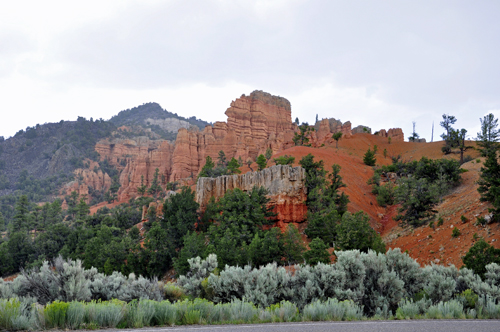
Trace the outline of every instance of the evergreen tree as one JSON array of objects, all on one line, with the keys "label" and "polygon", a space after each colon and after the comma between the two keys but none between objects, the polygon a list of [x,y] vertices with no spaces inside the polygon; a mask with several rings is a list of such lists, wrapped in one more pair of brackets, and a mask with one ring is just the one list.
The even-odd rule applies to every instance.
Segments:
[{"label": "evergreen tree", "polygon": [[441,136],[445,142],[445,146],[442,147],[442,151],[446,154],[447,154],[451,153],[451,149],[457,145],[456,136],[456,132],[452,126],[457,120],[455,116],[451,116],[447,114],[443,114],[442,116],[444,120],[440,122],[440,125],[444,128],[446,132],[441,135]]},{"label": "evergreen tree", "polygon": [[147,263],[146,265],[148,275],[160,277],[172,267],[172,258],[175,254],[175,250],[168,238],[170,238],[166,230],[161,227],[158,223],[155,223],[146,235],[144,243],[144,259]]},{"label": "evergreen tree", "polygon": [[18,272],[20,269],[25,267],[30,261],[30,257],[33,253],[33,243],[28,233],[24,231],[20,231],[14,233],[9,236],[9,240],[7,244],[8,255],[12,258],[12,266],[13,272]]},{"label": "evergreen tree", "polygon": [[251,159],[248,159],[246,162],[247,165],[252,172],[253,172],[253,170],[251,166],[253,162]]},{"label": "evergreen tree", "polygon": [[159,170],[160,169],[156,168],[154,173],[150,188],[148,189],[148,193],[152,195],[156,198],[157,195],[162,192],[162,189],[159,183],[158,177],[159,175]]},{"label": "evergreen tree", "polygon": [[488,152],[488,156],[480,170],[480,178],[478,181],[478,191],[481,195],[480,200],[492,203],[494,215],[495,219],[498,219],[500,215],[500,165],[498,162],[497,152],[493,149],[489,149]]},{"label": "evergreen tree", "polygon": [[88,214],[90,214],[90,210],[85,200],[86,199],[82,197],[80,200],[80,201],[76,208],[76,220],[78,220],[83,221]]},{"label": "evergreen tree", "polygon": [[374,231],[369,224],[369,217],[364,212],[360,211],[354,214],[347,212],[343,215],[340,224],[337,225],[337,235],[335,245],[336,250],[348,250],[357,249],[363,252],[368,252],[369,249],[379,252],[385,253],[385,245],[382,241],[381,236]]},{"label": "evergreen tree", "polygon": [[273,159],[276,165],[291,165],[294,163],[295,159],[295,157],[287,155],[283,155]]},{"label": "evergreen tree", "polygon": [[295,122],[296,125],[299,125],[299,119],[300,118],[296,117]]},{"label": "evergreen tree", "polygon": [[307,124],[303,124],[298,127],[299,131],[294,133],[293,141],[296,146],[310,146],[310,144],[308,144],[310,139],[309,138],[311,132],[315,130]]},{"label": "evergreen tree", "polygon": [[199,205],[195,200],[195,193],[188,187],[183,187],[180,193],[172,196],[166,200],[163,206],[163,218],[161,224],[164,229],[168,230],[169,236],[174,248],[179,248],[182,243],[182,239],[189,231],[193,231],[198,220],[198,216],[197,212]]},{"label": "evergreen tree", "polygon": [[267,148],[265,154],[266,161],[269,161],[273,154],[273,152],[271,148]]},{"label": "evergreen tree", "polygon": [[476,274],[480,276],[484,281],[484,276],[486,272],[486,266],[491,263],[500,264],[500,249],[496,249],[491,245],[489,244],[482,238],[476,242],[462,258],[465,267],[472,270]]},{"label": "evergreen tree", "polygon": [[67,213],[74,218],[76,213],[76,207],[78,203],[79,194],[75,191],[72,191],[70,195],[71,196],[66,196],[65,199],[67,203],[68,207]]},{"label": "evergreen tree", "polygon": [[500,138],[500,131],[498,128],[498,118],[497,120],[491,112],[482,119],[480,119],[481,123],[481,131],[477,135],[478,144],[481,148],[481,154],[486,157],[490,150],[494,150],[498,149],[498,142]]},{"label": "evergreen tree", "polygon": [[253,266],[257,267],[269,264],[274,262],[281,263],[281,259],[283,252],[283,243],[281,237],[281,232],[279,228],[272,228],[271,230],[263,232],[261,237],[259,236],[259,232],[256,233],[253,239],[248,248],[248,257],[251,262]]},{"label": "evergreen tree", "polygon": [[240,174],[241,172],[240,168],[239,170],[240,165],[238,161],[233,157],[230,161],[227,166],[228,172],[231,174]]},{"label": "evergreen tree", "polygon": [[365,154],[363,158],[363,161],[365,165],[371,166],[375,166],[376,161],[375,152],[374,152],[369,148]]},{"label": "evergreen tree", "polygon": [[0,211],[0,232],[4,231],[6,229],[6,225],[5,220],[2,213]]},{"label": "evergreen tree", "polygon": [[195,232],[188,232],[183,238],[183,245],[182,249],[178,252],[178,256],[172,261],[174,261],[173,265],[178,276],[179,275],[185,275],[190,271],[190,266],[188,260],[194,257],[200,257],[204,260],[207,256],[206,252],[207,248],[205,244],[205,234],[202,233],[198,234]]},{"label": "evergreen tree", "polygon": [[213,162],[211,157],[209,156],[207,156],[205,165],[203,166],[198,176],[199,177],[211,177],[215,165]]},{"label": "evergreen tree", "polygon": [[262,155],[259,155],[256,161],[256,162],[258,166],[258,170],[260,171],[266,168],[267,166],[267,164],[265,156],[261,154]]},{"label": "evergreen tree", "polygon": [[227,160],[225,154],[223,150],[220,150],[218,154],[218,159],[217,166],[220,167],[226,167],[227,165]]},{"label": "evergreen tree", "polygon": [[12,227],[13,232],[17,232],[23,230],[27,230],[29,226],[29,204],[28,199],[26,195],[19,196],[19,198],[15,206],[15,213],[12,224],[13,228]]},{"label": "evergreen tree", "polygon": [[332,136],[332,137],[336,142],[336,147],[338,150],[338,142],[339,140],[342,136],[343,135],[342,132],[336,132],[338,133],[334,133]]},{"label": "evergreen tree", "polygon": [[294,224],[289,224],[285,231],[282,235],[283,247],[283,253],[286,263],[290,265],[295,264],[299,264],[303,262],[303,254],[305,250],[301,237],[297,228]]},{"label": "evergreen tree", "polygon": [[141,175],[141,185],[137,187],[137,192],[142,196],[144,196],[146,192],[147,188],[146,184],[144,182],[144,175]]},{"label": "evergreen tree", "polygon": [[325,178],[326,172],[324,169],[324,164],[323,160],[316,162],[314,160],[314,156],[311,154],[307,154],[309,155],[303,157],[298,163],[305,169],[306,175],[306,186],[308,194],[308,202],[309,200],[309,194],[314,188],[322,186],[325,184]]},{"label": "evergreen tree", "polygon": [[265,225],[269,225],[273,223],[272,219],[276,215],[272,212],[273,207],[267,205],[270,199],[266,197],[267,191],[262,187],[254,187],[250,192],[246,193],[239,189],[235,189],[227,192],[218,202],[214,202],[215,207],[207,207],[207,211],[211,211],[212,216],[207,217],[216,222],[210,226],[209,233],[211,244],[226,235],[226,230],[231,228],[231,233],[237,234],[237,247],[241,247],[242,243],[248,244],[253,240],[255,233],[259,232],[261,227]]},{"label": "evergreen tree", "polygon": [[307,264],[311,265],[315,265],[319,263],[330,264],[330,255],[327,249],[327,245],[319,238],[314,238],[309,245],[310,249],[304,253],[304,257]]}]

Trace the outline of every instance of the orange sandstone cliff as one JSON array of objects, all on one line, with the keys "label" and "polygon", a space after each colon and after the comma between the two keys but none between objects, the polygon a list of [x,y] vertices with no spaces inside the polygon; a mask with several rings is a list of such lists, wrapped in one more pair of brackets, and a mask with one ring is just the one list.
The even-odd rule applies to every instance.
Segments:
[{"label": "orange sandstone cliff", "polygon": [[132,139],[109,139],[100,141],[96,146],[96,150],[100,155],[102,159],[106,159],[121,171],[120,181],[121,187],[118,193],[118,200],[124,201],[137,194],[137,188],[141,183],[141,175],[146,185],[150,185],[155,169],[159,168],[160,179],[163,185],[169,182],[188,179],[193,183],[198,173],[205,163],[206,157],[210,156],[215,160],[222,149],[228,160],[234,157],[246,161],[250,159],[255,160],[258,155],[265,152],[267,148],[271,148],[275,153],[293,145],[292,140],[296,128],[291,119],[291,105],[287,99],[279,97],[260,91],[254,91],[248,96],[244,95],[232,102],[230,107],[225,111],[228,118],[227,122],[217,122],[201,131],[196,128],[183,128],[179,129],[175,143],[165,141],[151,140],[146,137],[139,137]]}]

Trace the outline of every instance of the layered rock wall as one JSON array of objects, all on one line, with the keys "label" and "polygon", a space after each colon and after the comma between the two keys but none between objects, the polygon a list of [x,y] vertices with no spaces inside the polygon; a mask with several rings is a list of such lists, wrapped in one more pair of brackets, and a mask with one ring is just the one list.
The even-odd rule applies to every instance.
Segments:
[{"label": "layered rock wall", "polygon": [[391,137],[391,140],[395,142],[398,141],[404,141],[404,134],[401,128],[392,128],[387,131],[385,129],[381,129],[378,133],[378,136],[387,137]]},{"label": "layered rock wall", "polygon": [[245,191],[249,191],[255,186],[262,186],[268,190],[268,196],[271,200],[269,204],[275,206],[278,220],[279,223],[299,223],[305,220],[307,209],[305,202],[307,193],[305,183],[306,176],[305,171],[302,167],[294,167],[282,165],[276,165],[257,172],[251,172],[240,175],[223,176],[215,178],[199,178],[196,187],[196,200],[200,205],[200,209],[204,209],[213,196],[216,200],[222,197],[229,191],[237,188]]},{"label": "layered rock wall", "polygon": [[[284,98],[275,96],[261,91],[254,91],[248,96],[243,95],[234,101],[226,111],[228,118],[227,122],[217,122],[201,131],[193,127],[179,129],[175,143],[151,140],[146,137],[139,137],[135,139],[117,139],[100,141],[96,146],[96,150],[100,155],[102,159],[106,159],[122,171],[120,179],[121,187],[118,193],[118,200],[126,200],[137,193],[137,188],[141,183],[141,175],[144,176],[145,185],[149,186],[156,168],[159,168],[163,183],[189,178],[194,180],[204,164],[208,155],[216,161],[219,151],[224,151],[227,159],[242,157],[242,161],[253,160],[270,148],[276,153],[292,145],[292,139],[297,126],[292,123],[290,102]],[[122,166],[125,159],[127,166]]]},{"label": "layered rock wall", "polygon": [[326,119],[322,119],[321,121],[317,121],[315,125],[315,132],[312,133],[311,137],[313,146],[319,146],[324,143],[329,143],[333,142],[332,135],[338,132],[342,132],[342,138],[349,138],[352,136],[351,123],[350,121],[343,123],[341,121],[334,118],[330,118]]}]

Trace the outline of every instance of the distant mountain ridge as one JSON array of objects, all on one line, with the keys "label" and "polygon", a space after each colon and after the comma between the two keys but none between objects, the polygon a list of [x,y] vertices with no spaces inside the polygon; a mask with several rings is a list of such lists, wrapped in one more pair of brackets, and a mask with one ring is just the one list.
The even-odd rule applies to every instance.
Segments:
[{"label": "distant mountain ridge", "polygon": [[201,130],[211,123],[198,119],[194,116],[187,118],[180,116],[176,113],[172,113],[162,108],[158,103],[150,102],[130,109],[124,110],[120,112],[108,121],[118,127],[125,126],[140,126],[144,128],[148,128],[165,139],[171,140],[175,140],[178,130],[182,128],[188,129],[192,127],[197,127]]}]

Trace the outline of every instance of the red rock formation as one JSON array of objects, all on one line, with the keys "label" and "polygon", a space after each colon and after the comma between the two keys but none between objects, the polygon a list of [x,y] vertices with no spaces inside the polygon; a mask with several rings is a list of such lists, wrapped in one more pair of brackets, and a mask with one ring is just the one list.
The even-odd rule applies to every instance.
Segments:
[{"label": "red rock formation", "polygon": [[[245,161],[249,159],[255,160],[258,155],[265,152],[267,148],[271,148],[275,153],[292,146],[292,139],[297,126],[291,122],[291,107],[289,101],[284,98],[271,95],[261,91],[254,91],[248,96],[244,95],[232,102],[226,113],[228,117],[227,122],[217,122],[212,126],[208,126],[201,132],[196,128],[187,129],[183,128],[179,129],[175,144],[158,140],[151,140],[146,137],[141,137],[133,139],[122,139],[102,140],[96,146],[96,151],[105,159],[122,171],[120,178],[121,187],[118,193],[118,199],[124,201],[137,194],[137,188],[141,183],[141,175],[144,176],[145,184],[149,186],[156,167],[158,167],[164,183],[189,178],[193,181],[204,164],[207,155],[216,160],[220,150],[225,152],[227,159],[240,157]],[[125,160],[126,166],[122,166]]]},{"label": "red rock formation", "polygon": [[91,198],[89,195],[89,187],[99,191],[108,191],[112,183],[111,179],[108,174],[102,172],[100,169],[95,173],[94,169],[99,167],[98,163],[90,160],[85,160],[86,163],[89,163],[89,167],[84,169],[76,169],[74,172],[75,180],[68,183],[61,189],[60,195],[63,197],[72,193],[70,192],[76,191],[80,197],[86,195],[87,197],[87,203],[89,203]]},{"label": "red rock formation", "polygon": [[258,155],[265,152],[267,148],[271,148],[275,153],[283,150],[293,137],[295,126],[291,120],[291,107],[288,100],[259,91],[254,91],[248,96],[243,95],[232,103],[225,113],[228,117],[227,123],[223,122],[217,122],[212,126],[207,126],[203,132],[189,131],[185,129],[179,129],[173,157],[172,180],[176,180],[197,174],[205,162],[206,156],[210,156],[215,160],[222,149],[228,159],[241,157],[245,161],[249,159],[255,160]]},{"label": "red rock formation", "polygon": [[269,204],[275,206],[275,212],[277,213],[278,225],[283,225],[290,222],[299,223],[305,220],[307,211],[306,203],[305,170],[300,167],[294,167],[279,165],[270,167],[258,172],[251,172],[240,175],[223,176],[215,178],[199,178],[197,183],[196,194],[196,200],[200,205],[200,209],[204,210],[210,198],[214,197],[216,200],[224,196],[227,191],[238,188],[244,191],[249,191],[255,186],[264,186],[268,191],[268,196],[271,200]]},{"label": "red rock formation", "polygon": [[391,140],[395,142],[398,141],[404,141],[404,134],[401,128],[392,128],[387,131],[385,129],[381,129],[378,133],[378,136],[387,137],[391,137]]},{"label": "red rock formation", "polygon": [[322,145],[322,144],[331,143],[335,140],[332,139],[333,134],[338,132],[342,132],[342,138],[348,138],[352,137],[351,124],[349,121],[343,123],[339,120],[332,118],[327,119],[323,119],[315,124],[315,131],[311,135],[310,142],[311,146],[318,147]]}]

